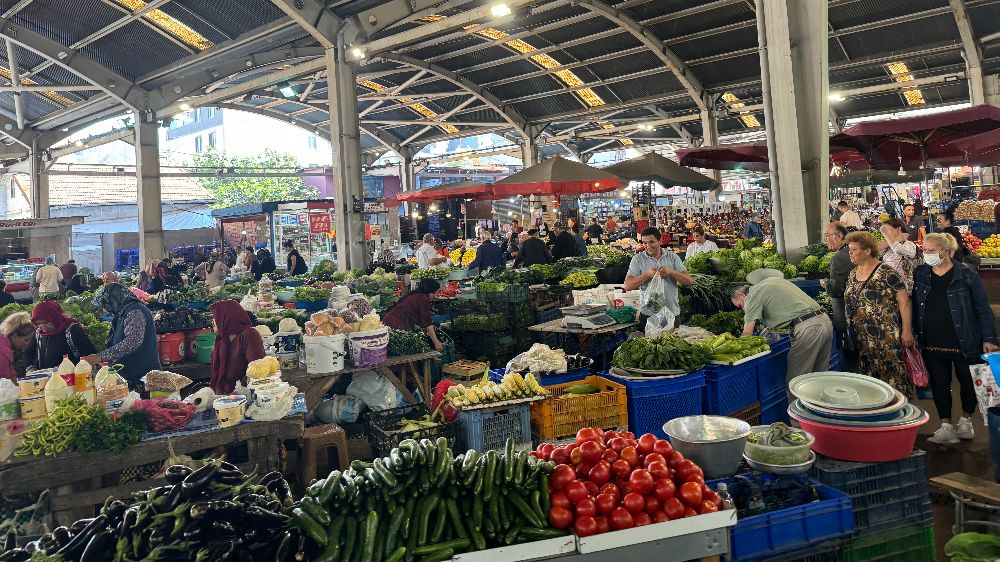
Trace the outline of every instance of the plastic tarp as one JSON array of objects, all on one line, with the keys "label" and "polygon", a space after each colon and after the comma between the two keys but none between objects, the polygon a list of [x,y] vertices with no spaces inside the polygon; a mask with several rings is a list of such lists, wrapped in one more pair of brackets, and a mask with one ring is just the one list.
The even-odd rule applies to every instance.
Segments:
[{"label": "plastic tarp", "polygon": [[605,168],[605,170],[622,178],[634,181],[655,181],[666,187],[682,186],[697,190],[706,191],[718,188],[719,182],[709,177],[683,166],[656,153],[649,153],[642,156],[625,161]]},{"label": "plastic tarp", "polygon": [[[204,206],[171,210],[163,214],[163,231],[190,230],[207,228],[214,229],[217,221],[211,216],[209,207]],[[130,232],[138,233],[138,217],[101,221],[88,221],[83,224],[73,226],[73,234],[96,234]]]},{"label": "plastic tarp", "polygon": [[493,194],[499,198],[520,195],[576,195],[590,193],[602,193],[616,190],[628,184],[617,176],[605,170],[556,156],[500,180],[492,185]]}]

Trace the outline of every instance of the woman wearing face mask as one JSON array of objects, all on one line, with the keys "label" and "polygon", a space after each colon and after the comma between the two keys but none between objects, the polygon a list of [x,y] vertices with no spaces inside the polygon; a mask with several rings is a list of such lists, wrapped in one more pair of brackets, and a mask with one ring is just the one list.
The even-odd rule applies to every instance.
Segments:
[{"label": "woman wearing face mask", "polygon": [[[952,235],[944,233],[936,233],[925,236],[923,257],[925,264],[915,268],[913,297],[915,335],[920,344],[942,426],[928,440],[935,443],[946,444],[958,443],[960,439],[972,439],[974,435],[971,419],[977,405],[977,401],[969,367],[972,362],[979,363],[979,354],[998,350],[995,320],[983,285],[978,275],[954,259],[958,244]],[[959,382],[963,414],[956,426],[952,424],[951,384],[953,371]]]}]

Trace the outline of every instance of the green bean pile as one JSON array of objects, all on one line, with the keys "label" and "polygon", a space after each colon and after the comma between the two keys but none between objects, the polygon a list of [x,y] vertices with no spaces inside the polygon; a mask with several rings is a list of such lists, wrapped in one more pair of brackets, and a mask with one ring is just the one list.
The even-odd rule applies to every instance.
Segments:
[{"label": "green bean pile", "polygon": [[44,419],[33,423],[23,436],[21,443],[14,452],[14,456],[41,455],[53,456],[67,449],[82,427],[91,417],[93,410],[82,397],[75,395],[56,402],[56,409]]}]

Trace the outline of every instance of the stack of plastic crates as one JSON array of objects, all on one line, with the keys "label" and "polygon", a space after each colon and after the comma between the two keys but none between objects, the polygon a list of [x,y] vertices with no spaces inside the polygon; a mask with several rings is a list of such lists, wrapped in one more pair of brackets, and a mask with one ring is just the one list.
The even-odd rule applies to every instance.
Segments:
[{"label": "stack of plastic crates", "polygon": [[[547,308],[534,310],[534,320],[535,324],[541,324],[562,318],[562,313],[560,308],[553,302]],[[547,345],[553,348],[562,348],[562,343],[561,334],[545,332],[537,332],[538,341]]]},{"label": "stack of plastic crates", "polygon": [[728,414],[749,406],[759,401],[757,381],[758,360],[753,360],[737,365],[721,365],[709,364],[704,369],[706,381],[703,406],[704,413],[713,415],[722,414]]},{"label": "stack of plastic crates", "polygon": [[618,377],[610,374],[601,376],[624,385],[627,392],[629,429],[638,436],[647,433],[651,433],[662,439],[666,438],[662,425],[675,418],[691,415],[698,415],[703,413],[702,395],[705,384],[705,375],[702,370],[689,374],[666,378],[652,379]]},{"label": "stack of plastic crates", "polygon": [[[550,441],[577,434],[578,430],[584,427],[597,427],[605,429],[611,429],[628,425],[627,393],[623,385],[599,376],[589,376],[570,382],[545,386],[553,396],[544,400],[531,403],[531,421],[533,437],[538,441]],[[562,392],[568,387],[582,384],[595,386],[599,391],[589,394],[571,394]]]},{"label": "stack of plastic crates", "polygon": [[897,461],[881,463],[857,463],[838,461],[821,457],[810,472],[811,477],[849,495],[852,500],[855,528],[851,543],[846,549],[843,558],[845,562],[878,561],[932,562],[936,559],[933,525],[932,503],[929,495],[924,451],[915,450],[907,458]]},{"label": "stack of plastic crates", "polygon": [[767,425],[779,421],[788,422],[787,407],[788,409],[786,374],[788,353],[791,345],[790,337],[782,335],[770,344],[772,352],[767,356],[761,358],[757,364],[757,385],[761,410],[760,423]]},{"label": "stack of plastic crates", "polygon": [[531,449],[531,424],[529,402],[516,405],[464,411],[460,411],[456,421],[458,425],[459,443],[464,449],[473,449],[483,452],[490,450],[502,450],[508,438],[512,438],[517,447]]}]

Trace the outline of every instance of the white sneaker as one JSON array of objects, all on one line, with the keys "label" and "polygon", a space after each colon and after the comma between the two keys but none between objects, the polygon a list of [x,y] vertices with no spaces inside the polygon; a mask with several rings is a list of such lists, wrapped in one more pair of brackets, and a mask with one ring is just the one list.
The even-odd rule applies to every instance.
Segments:
[{"label": "white sneaker", "polygon": [[974,438],[974,432],[973,425],[970,418],[962,416],[959,421],[956,428],[956,432],[959,439],[970,440]]},{"label": "white sneaker", "polygon": [[938,444],[956,444],[960,442],[953,425],[944,423],[927,441]]}]

